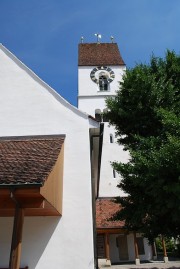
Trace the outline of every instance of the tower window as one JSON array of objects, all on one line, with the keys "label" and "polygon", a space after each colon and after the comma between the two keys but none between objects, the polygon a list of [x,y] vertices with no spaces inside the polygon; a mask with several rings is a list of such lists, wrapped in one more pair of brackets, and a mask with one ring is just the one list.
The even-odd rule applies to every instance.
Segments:
[{"label": "tower window", "polygon": [[114,139],[112,134],[110,134],[110,143],[114,143]]}]

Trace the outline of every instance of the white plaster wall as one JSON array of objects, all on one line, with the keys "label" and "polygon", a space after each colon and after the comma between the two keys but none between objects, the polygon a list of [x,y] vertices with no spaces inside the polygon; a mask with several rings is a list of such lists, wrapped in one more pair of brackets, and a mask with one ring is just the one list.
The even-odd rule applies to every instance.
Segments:
[{"label": "white plaster wall", "polygon": [[[147,238],[143,238],[144,243],[144,247],[145,253],[144,255],[140,255],[140,260],[151,260],[153,255],[152,250],[152,246],[148,244],[150,243],[148,242]],[[142,234],[137,234],[137,237],[140,237],[141,235]]]},{"label": "white plaster wall", "polygon": [[[114,234],[110,235],[110,258],[112,263],[125,262],[125,260],[120,260],[119,256],[119,252],[118,248],[116,244],[116,238],[120,235],[118,234]],[[135,260],[134,243],[133,235],[131,234],[129,235],[127,235],[128,250],[129,260],[126,261],[133,261]]]},{"label": "white plaster wall", "polygon": [[[109,123],[105,123],[104,130],[103,146],[102,153],[101,173],[100,180],[100,184],[99,193],[100,197],[107,197],[124,196],[126,195],[121,189],[117,187],[117,184],[121,181],[121,177],[116,171],[116,178],[114,178],[113,173],[113,169],[111,163],[115,161],[126,163],[129,157],[129,156],[128,152],[123,150],[123,146],[117,144],[117,140],[115,136],[115,130],[113,126],[109,126]],[[113,135],[114,139],[114,143],[110,143],[110,135]]]},{"label": "white plaster wall", "polygon": [[[8,52],[0,46],[0,136],[40,135],[53,134],[66,134],[64,158],[63,208],[63,213],[62,217],[37,217],[25,218],[23,241],[22,266],[28,265],[29,269],[52,268],[82,269],[87,268],[94,268],[93,251],[93,233],[92,220],[90,164],[89,143],[89,121],[87,115],[83,114],[69,104],[24,66]],[[4,235],[9,235],[2,240],[0,238],[0,266],[7,266],[8,262],[9,244],[12,225],[12,218],[0,218],[0,232]]]},{"label": "white plaster wall", "polygon": [[93,116],[94,116],[95,110],[97,108],[101,109],[105,108],[105,98],[109,96],[113,96],[119,88],[119,81],[121,81],[125,70],[125,66],[108,66],[114,71],[115,75],[115,79],[110,83],[109,87],[109,91],[103,92],[105,91],[99,91],[99,89],[98,85],[91,80],[90,76],[91,70],[96,66],[87,67],[89,66],[85,67],[79,67],[78,70],[78,107],[81,111],[85,111],[89,114]]},{"label": "white plaster wall", "polygon": [[[110,235],[110,258],[112,263],[125,262],[125,260],[120,260],[119,256],[119,252],[118,248],[116,244],[116,238],[120,235],[118,234],[114,234]],[[129,260],[126,261],[134,261],[135,259],[134,245],[133,236],[130,234],[131,235],[127,235],[128,250]]]},{"label": "white plaster wall", "polygon": [[[119,234],[111,234],[109,238],[110,248],[110,258],[112,263],[116,263],[121,262],[119,258],[119,251],[117,246],[116,245],[116,238],[117,238]],[[129,260],[126,261],[135,261],[134,241],[134,238],[132,233],[128,235],[127,236],[128,248]],[[140,255],[140,261],[147,260],[151,260],[152,258],[152,249],[148,242],[146,238],[144,238],[144,243],[145,255]],[[138,234],[137,237],[141,235],[139,234]]]},{"label": "white plaster wall", "polygon": [[[152,248],[150,244],[149,246],[148,240],[145,238],[143,238],[144,243],[144,247],[145,253],[144,255],[140,255],[140,261],[147,260],[151,260],[152,258]],[[134,237],[132,233],[128,235],[128,240],[129,246],[128,244],[129,257],[131,261],[135,259],[134,242]],[[143,235],[139,234],[136,234],[136,237],[140,237]]]},{"label": "white plaster wall", "polygon": [[115,263],[120,262],[119,257],[118,247],[116,245],[116,237],[118,237],[118,234],[113,234],[109,236],[110,252],[110,257],[111,263]]},{"label": "white plaster wall", "polygon": [[79,104],[78,108],[82,111],[84,111],[90,115],[93,115],[91,116],[95,117],[95,110],[97,109],[101,109],[102,113],[105,106],[105,101],[106,95],[103,95],[99,96],[89,96],[80,98],[78,104],[79,102]]},{"label": "white plaster wall", "polygon": [[[110,163],[115,161],[122,162],[127,162],[129,157],[128,152],[123,151],[123,147],[117,144],[115,136],[115,129],[107,123],[105,123],[103,143],[102,157],[101,168],[100,182],[99,195],[101,197],[112,197],[122,195],[120,196],[125,196],[125,193],[116,186],[121,181],[121,176],[116,173],[116,178],[113,177],[113,169]],[[91,80],[90,75],[91,70],[96,66],[90,67],[79,67],[78,72],[78,86],[79,84],[78,93],[78,108],[82,111],[84,111],[94,117],[95,115],[95,110],[100,109],[103,113],[103,110],[106,106],[105,99],[109,96],[113,96],[119,88],[119,81],[121,81],[125,70],[125,66],[110,66],[115,74],[115,78],[111,84],[110,82],[110,91],[102,92],[98,90],[98,85]],[[114,138],[114,143],[110,143],[110,134],[112,134]]]},{"label": "white plaster wall", "polygon": [[[78,96],[85,96],[100,95],[102,94],[103,96],[103,92],[99,91],[98,85],[91,80],[90,75],[91,72],[93,68],[97,67],[95,66],[79,66],[78,71]],[[122,75],[124,74],[125,66],[107,66],[109,67],[113,70],[115,74],[115,78],[110,84],[110,91],[107,91],[106,94],[109,95],[115,94],[119,84],[118,82],[122,80]]]},{"label": "white plaster wall", "polygon": [[[99,196],[102,197],[112,197],[121,195],[125,196],[125,193],[118,188],[117,189],[117,185],[121,179],[120,175],[116,173],[116,178],[113,178],[113,169],[110,163],[115,161],[122,162],[127,162],[129,158],[129,156],[128,152],[123,150],[123,146],[117,144],[117,140],[115,134],[115,129],[113,126],[109,126],[109,124],[105,122],[104,125],[104,129],[103,146],[102,153],[101,170],[100,181]],[[89,97],[81,99],[80,106],[81,111],[85,111],[86,112],[94,117],[95,115],[95,110],[100,108],[102,112],[105,107],[105,97],[103,96],[101,97]],[[110,134],[113,135],[114,139],[114,143],[110,143]]]}]

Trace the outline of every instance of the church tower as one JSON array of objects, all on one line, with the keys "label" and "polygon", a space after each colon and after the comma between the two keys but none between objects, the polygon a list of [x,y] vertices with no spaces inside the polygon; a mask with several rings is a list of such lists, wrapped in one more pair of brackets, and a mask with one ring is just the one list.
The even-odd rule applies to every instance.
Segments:
[{"label": "church tower", "polygon": [[78,108],[83,111],[96,118],[100,122],[104,122],[104,132],[102,156],[100,181],[99,192],[99,197],[113,197],[121,195],[125,195],[116,187],[120,179],[119,175],[114,171],[111,165],[111,162],[116,161],[126,162],[128,156],[127,152],[123,151],[123,148],[116,143],[115,130],[112,126],[109,126],[108,121],[103,114],[106,106],[105,101],[106,97],[114,96],[119,88],[119,84],[126,69],[125,63],[122,58],[116,43],[83,43],[79,44],[78,74]]},{"label": "church tower", "polygon": [[[117,187],[118,184],[121,180],[120,175],[113,170],[111,163],[115,161],[124,163],[128,161],[129,156],[127,151],[123,151],[123,147],[118,144],[115,135],[115,129],[113,126],[109,126],[108,120],[104,115],[106,107],[106,98],[115,96],[116,92],[120,87],[119,82],[121,81],[126,68],[125,64],[122,58],[116,43],[98,43],[83,43],[79,44],[78,75],[78,108],[92,116],[98,121],[104,123],[104,133],[102,151],[101,167],[98,198],[96,201],[96,230],[97,236],[96,240],[98,263],[100,265],[108,266],[122,262],[134,261],[139,265],[140,259],[147,260],[152,258],[152,250],[147,240],[140,235],[124,229],[124,222],[120,221],[109,221],[109,218],[113,216],[121,207],[117,204],[113,203],[112,198],[118,196],[127,196],[124,192]],[[138,251],[136,247],[132,247],[138,245]]]}]

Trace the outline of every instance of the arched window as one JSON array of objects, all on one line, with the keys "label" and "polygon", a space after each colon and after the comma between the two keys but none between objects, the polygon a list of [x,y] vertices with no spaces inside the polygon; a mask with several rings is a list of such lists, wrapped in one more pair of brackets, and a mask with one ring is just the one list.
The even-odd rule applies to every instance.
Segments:
[{"label": "arched window", "polygon": [[95,112],[95,119],[100,122],[102,121],[102,114],[100,109],[96,109]]},{"label": "arched window", "polygon": [[107,91],[108,89],[108,79],[105,73],[103,72],[102,71],[99,75],[99,90],[102,91]]},{"label": "arched window", "polygon": [[110,134],[110,143],[114,143],[114,138],[112,134]]}]

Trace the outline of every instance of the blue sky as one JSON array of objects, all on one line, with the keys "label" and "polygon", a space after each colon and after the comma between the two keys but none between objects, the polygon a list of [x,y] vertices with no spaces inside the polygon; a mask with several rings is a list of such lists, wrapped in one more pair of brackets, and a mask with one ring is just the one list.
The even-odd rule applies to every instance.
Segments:
[{"label": "blue sky", "polygon": [[85,0],[0,0],[0,42],[5,46],[38,75],[72,104],[76,106],[77,100],[77,62],[78,52],[77,48],[80,41],[80,37],[84,35],[84,42],[90,43],[96,42],[95,33],[100,33],[102,36],[101,42],[110,42],[110,36],[113,35],[115,40],[118,44],[122,56],[128,67],[132,67],[138,62],[148,63],[153,52],[156,56],[164,56],[166,49],[175,50],[178,54],[180,51],[180,0],[93,0],[89,1]]}]

